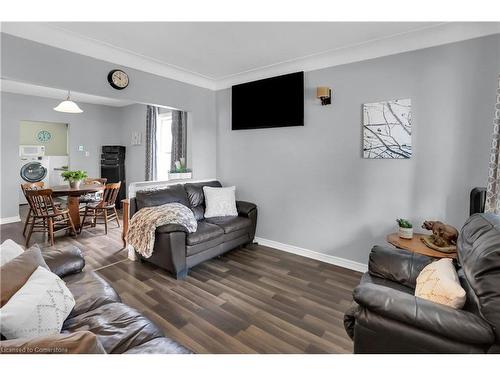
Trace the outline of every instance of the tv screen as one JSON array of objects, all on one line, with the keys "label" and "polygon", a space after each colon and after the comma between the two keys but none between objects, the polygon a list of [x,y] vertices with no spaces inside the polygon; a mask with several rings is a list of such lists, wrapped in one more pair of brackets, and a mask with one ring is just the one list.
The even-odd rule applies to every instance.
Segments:
[{"label": "tv screen", "polygon": [[304,72],[299,72],[232,86],[232,130],[253,129],[295,126],[304,126]]}]

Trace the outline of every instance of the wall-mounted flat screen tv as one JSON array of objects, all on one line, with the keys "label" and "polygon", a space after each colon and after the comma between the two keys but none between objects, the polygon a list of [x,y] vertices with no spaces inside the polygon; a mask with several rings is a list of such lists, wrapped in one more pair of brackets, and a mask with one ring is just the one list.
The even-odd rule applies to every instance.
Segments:
[{"label": "wall-mounted flat screen tv", "polygon": [[232,86],[232,130],[254,129],[295,126],[304,126],[304,72],[299,72]]}]

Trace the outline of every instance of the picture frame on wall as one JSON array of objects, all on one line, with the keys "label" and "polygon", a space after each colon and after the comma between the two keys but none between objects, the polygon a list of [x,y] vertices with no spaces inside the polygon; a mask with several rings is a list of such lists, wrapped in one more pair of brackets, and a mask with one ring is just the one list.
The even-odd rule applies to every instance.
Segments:
[{"label": "picture frame on wall", "polygon": [[412,114],[411,99],[396,99],[392,100],[363,104],[363,158],[370,159],[409,159],[412,155]]}]

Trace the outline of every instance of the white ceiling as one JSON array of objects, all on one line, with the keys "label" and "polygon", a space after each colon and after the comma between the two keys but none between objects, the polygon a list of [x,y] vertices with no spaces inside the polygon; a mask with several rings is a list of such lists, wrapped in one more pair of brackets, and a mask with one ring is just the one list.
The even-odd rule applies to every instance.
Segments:
[{"label": "white ceiling", "polygon": [[[4,79],[0,79],[0,91],[18,94],[36,96],[56,99],[59,101],[66,99],[68,91],[59,89],[41,86],[15,81]],[[85,103],[117,107],[122,107],[127,105],[134,104],[134,102],[118,99],[104,97],[71,91],[71,98],[73,101]]]},{"label": "white ceiling", "polygon": [[56,27],[133,52],[211,79],[219,80],[230,76],[331,50],[359,44],[370,40],[383,38],[436,25],[435,23],[278,23],[214,23],[207,22],[199,23],[162,23],[133,22],[105,23],[86,22],[82,23],[53,23]]},{"label": "white ceiling", "polygon": [[227,87],[233,84],[298,70],[309,70],[412,50],[500,32],[500,23],[378,22],[152,22],[77,22],[31,23],[3,23],[1,31],[105,60],[213,89]]}]

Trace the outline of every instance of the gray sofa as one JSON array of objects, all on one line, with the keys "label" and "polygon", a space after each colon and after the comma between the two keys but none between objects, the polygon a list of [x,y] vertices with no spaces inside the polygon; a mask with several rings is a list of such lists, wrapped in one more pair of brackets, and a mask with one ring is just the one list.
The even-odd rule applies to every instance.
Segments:
[{"label": "gray sofa", "polygon": [[146,258],[137,253],[139,260],[154,264],[172,273],[177,279],[186,277],[189,268],[245,244],[251,243],[254,239],[257,220],[257,208],[255,204],[242,201],[236,201],[238,216],[234,217],[204,218],[205,206],[203,186],[221,187],[221,182],[215,181],[169,185],[167,188],[151,190],[137,191],[135,197],[130,199],[130,218],[143,207],[157,206],[168,203],[180,203],[191,208],[198,222],[198,228],[196,232],[190,233],[182,226],[174,224],[168,224],[157,228],[155,236],[155,244],[152,257]]}]

